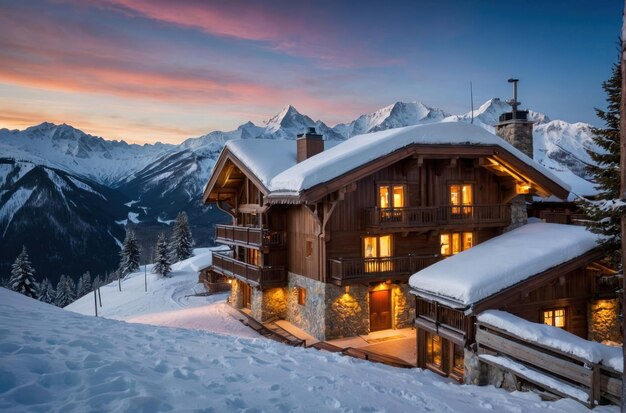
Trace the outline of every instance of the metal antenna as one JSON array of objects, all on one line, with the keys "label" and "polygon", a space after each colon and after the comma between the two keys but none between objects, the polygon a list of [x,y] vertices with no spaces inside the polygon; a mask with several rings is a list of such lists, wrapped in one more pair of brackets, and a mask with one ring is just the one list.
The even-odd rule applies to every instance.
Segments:
[{"label": "metal antenna", "polygon": [[471,124],[473,124],[474,116],[473,98],[473,94],[472,81],[470,81],[470,91],[471,109]]},{"label": "metal antenna", "polygon": [[513,99],[509,100],[505,102],[512,106],[512,119],[516,119],[517,117],[517,107],[522,104],[520,103],[522,102],[517,101],[517,84],[519,80],[519,79],[512,78],[508,79],[508,83],[513,83],[514,88],[514,92]]}]

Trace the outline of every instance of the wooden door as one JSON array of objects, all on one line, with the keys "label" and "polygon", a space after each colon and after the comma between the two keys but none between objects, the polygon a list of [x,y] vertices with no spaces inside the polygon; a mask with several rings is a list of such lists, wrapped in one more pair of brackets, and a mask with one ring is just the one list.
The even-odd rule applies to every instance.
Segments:
[{"label": "wooden door", "polygon": [[252,293],[251,288],[249,285],[242,282],[240,282],[241,286],[242,294],[242,307],[250,309],[251,307],[251,297]]},{"label": "wooden door", "polygon": [[374,291],[370,292],[370,331],[377,331],[392,328],[391,311],[391,290],[384,290],[380,291]]}]

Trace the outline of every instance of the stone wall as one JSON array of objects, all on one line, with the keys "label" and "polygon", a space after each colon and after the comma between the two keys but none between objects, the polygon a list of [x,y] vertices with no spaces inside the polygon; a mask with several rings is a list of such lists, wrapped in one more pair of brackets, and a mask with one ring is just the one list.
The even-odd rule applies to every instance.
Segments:
[{"label": "stone wall", "polygon": [[[325,284],[321,282],[299,275],[292,273],[288,273],[288,286],[286,290],[286,320],[304,330],[319,340],[326,340],[325,329]],[[304,305],[298,304],[297,288],[306,288],[306,299]]]},{"label": "stone wall", "polygon": [[392,300],[393,328],[404,328],[413,326],[415,319],[415,297],[409,293],[410,289],[409,284],[403,284],[399,285],[394,285],[392,289]]},{"label": "stone wall", "polygon": [[351,285],[346,293],[346,288],[337,286],[327,283],[325,295],[326,317],[326,339],[333,339],[337,338],[368,334],[369,332],[369,287],[361,285]]},{"label": "stone wall", "polygon": [[251,312],[254,319],[264,322],[273,319],[284,319],[286,315],[287,302],[285,290],[284,288],[276,288],[263,290],[256,288],[252,288],[251,305]]},{"label": "stone wall", "polygon": [[234,279],[232,282],[231,287],[230,304],[235,308],[239,309],[243,307],[242,296],[241,285],[241,281]]},{"label": "stone wall", "polygon": [[588,322],[588,336],[589,340],[601,342],[604,340],[608,340],[621,343],[623,339],[621,332],[619,316],[619,300],[617,299],[598,300],[592,303],[589,307]]},{"label": "stone wall", "polygon": [[526,203],[526,195],[519,195],[512,199],[511,204],[511,224],[505,228],[504,232],[507,232],[527,224],[528,220],[527,208]]}]

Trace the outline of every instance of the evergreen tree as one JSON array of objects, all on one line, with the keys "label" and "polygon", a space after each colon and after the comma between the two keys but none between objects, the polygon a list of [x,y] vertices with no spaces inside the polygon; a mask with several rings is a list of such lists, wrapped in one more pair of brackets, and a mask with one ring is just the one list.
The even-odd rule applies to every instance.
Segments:
[{"label": "evergreen tree", "polygon": [[54,304],[56,297],[56,293],[52,284],[48,278],[44,278],[39,285],[39,300],[46,303],[50,304]]},{"label": "evergreen tree", "polygon": [[81,277],[78,282],[76,295],[77,297],[81,297],[87,294],[92,291],[91,278],[89,271],[86,271]]},{"label": "evergreen tree", "polygon": [[171,256],[173,261],[182,261],[192,256],[193,238],[190,230],[186,213],[183,211],[178,214],[176,220],[171,239]]},{"label": "evergreen tree", "polygon": [[156,247],[156,251],[155,264],[153,268],[153,272],[161,275],[167,277],[171,270],[170,261],[169,263],[168,244],[164,234],[160,232],[157,242]]},{"label": "evergreen tree", "polygon": [[100,275],[98,275],[93,279],[92,286],[92,291],[95,290],[101,286]]},{"label": "evergreen tree", "polygon": [[120,255],[121,259],[119,269],[122,277],[139,269],[140,252],[140,248],[134,232],[131,230],[127,230],[126,235]]},{"label": "evergreen tree", "polygon": [[621,86],[622,73],[620,63],[613,65],[611,78],[601,84],[606,93],[607,109],[603,110],[596,108],[596,114],[605,123],[603,128],[593,128],[593,142],[604,151],[602,152],[588,151],[591,158],[597,165],[588,166],[588,170],[592,175],[599,189],[597,200],[583,200],[580,205],[589,218],[586,225],[592,232],[606,236],[600,243],[614,265],[619,266],[621,259],[621,239],[620,216],[625,209],[620,194],[620,120]]},{"label": "evergreen tree", "polygon": [[74,282],[71,278],[64,275],[61,275],[59,282],[57,285],[55,303],[59,307],[64,307],[68,305],[73,302],[76,298],[75,291],[75,286]]},{"label": "evergreen tree", "polygon": [[11,275],[9,282],[10,289],[32,298],[38,298],[37,285],[34,276],[35,271],[31,266],[25,245],[23,247],[22,251],[18,256],[12,266]]}]

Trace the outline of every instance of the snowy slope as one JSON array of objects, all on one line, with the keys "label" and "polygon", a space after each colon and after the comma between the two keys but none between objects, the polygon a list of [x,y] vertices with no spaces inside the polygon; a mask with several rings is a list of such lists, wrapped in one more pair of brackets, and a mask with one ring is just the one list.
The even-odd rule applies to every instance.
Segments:
[{"label": "snowy slope", "polygon": [[[110,411],[155,412],[165,411],[206,412],[244,411],[397,412],[405,411],[472,412],[492,411],[537,413],[549,410],[555,413],[587,412],[586,408],[575,401],[541,402],[536,395],[525,393],[510,394],[494,388],[456,385],[430,372],[418,370],[402,370],[311,349],[293,348],[261,338],[247,339],[207,332],[147,326],[85,316],[56,308],[0,288],[0,327],[3,339],[0,348],[0,410],[15,412],[39,411],[54,412]],[[601,406],[594,410],[600,413],[617,412],[618,408]]]}]

